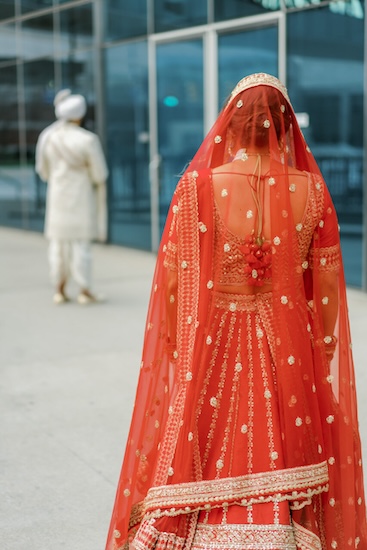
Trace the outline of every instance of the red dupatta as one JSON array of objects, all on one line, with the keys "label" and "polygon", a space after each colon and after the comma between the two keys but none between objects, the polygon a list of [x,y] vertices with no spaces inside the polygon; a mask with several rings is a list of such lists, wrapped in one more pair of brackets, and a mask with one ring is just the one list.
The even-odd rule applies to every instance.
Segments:
[{"label": "red dupatta", "polygon": [[[367,541],[361,451],[358,429],[354,374],[344,278],[335,210],[319,169],[301,133],[285,89],[277,79],[264,73],[244,78],[238,85],[177,186],[168,215],[158,254],[148,312],[140,375],[131,425],[106,547],[110,550],[124,549],[136,532],[143,519],[158,518],[163,532],[177,536],[186,549],[190,547],[198,511],[210,507],[246,501],[243,485],[236,493],[239,479],[228,480],[225,487],[202,477],[197,440],[195,411],[192,406],[205,379],[205,367],[200,360],[202,350],[209,336],[206,323],[218,277],[214,256],[214,222],[215,208],[212,183],[212,170],[231,161],[237,151],[263,146],[265,139],[270,152],[270,167],[265,215],[270,221],[274,323],[272,346],[279,393],[279,412],[286,469],[282,471],[279,494],[293,506],[293,519],[300,525],[307,525],[302,509],[318,494],[317,506],[323,548],[367,548]],[[299,239],[298,235],[306,224],[303,212],[297,213],[297,190],[292,182],[297,171],[307,174],[308,187],[307,204],[308,225],[313,231]],[[336,348],[330,363],[326,354],[330,337],[335,336]],[[230,224],[233,209],[229,206],[224,218]],[[299,251],[303,245],[307,247],[306,260]]]}]

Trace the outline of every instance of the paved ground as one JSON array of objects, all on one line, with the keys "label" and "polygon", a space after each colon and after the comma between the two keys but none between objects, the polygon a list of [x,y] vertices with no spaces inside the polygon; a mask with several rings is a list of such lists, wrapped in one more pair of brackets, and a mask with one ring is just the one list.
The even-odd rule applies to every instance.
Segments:
[{"label": "paved ground", "polygon": [[[89,307],[81,307],[74,303],[55,308],[51,301],[52,290],[48,282],[46,258],[46,243],[41,235],[0,228],[0,550],[103,550],[132,407],[139,364],[147,304],[155,259],[153,254],[110,246],[95,246],[95,288],[108,296],[107,303]],[[349,289],[349,300],[359,396],[362,439],[367,457],[367,359],[367,296],[358,291]],[[71,295],[76,296],[76,288],[70,288]]]}]

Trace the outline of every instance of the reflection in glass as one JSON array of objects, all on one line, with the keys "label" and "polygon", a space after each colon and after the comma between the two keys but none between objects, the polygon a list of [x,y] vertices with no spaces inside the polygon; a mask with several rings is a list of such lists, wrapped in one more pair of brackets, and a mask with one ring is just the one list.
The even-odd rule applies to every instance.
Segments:
[{"label": "reflection in glass", "polygon": [[49,14],[43,16],[25,20],[21,24],[21,47],[22,57],[25,61],[40,57],[53,55],[54,48],[53,31],[53,14]]},{"label": "reflection in glass", "polygon": [[110,239],[114,242],[145,249],[151,249],[149,156],[147,44],[145,41],[119,45],[106,50],[105,57],[107,156],[110,171],[109,202]]},{"label": "reflection in glass", "polygon": [[218,42],[219,84],[219,109],[220,109],[236,83],[245,76],[257,72],[266,72],[275,76],[278,76],[278,28],[275,26],[258,29],[245,31],[228,34],[220,35]]},{"label": "reflection in glass", "polygon": [[9,18],[14,17],[15,13],[15,1],[13,0],[6,0],[1,2],[0,3],[0,20],[6,19]]},{"label": "reflection in glass", "polygon": [[309,126],[302,129],[320,166],[336,206],[341,227],[341,234],[347,281],[351,285],[360,286],[362,269],[361,263],[363,179],[363,32],[364,21],[358,17],[333,12],[327,8],[288,14],[288,89],[296,111],[308,113],[309,117]]},{"label": "reflection in glass", "polygon": [[236,0],[214,0],[214,6],[215,20],[218,21],[264,13],[280,9],[280,0],[244,0],[240,1]]},{"label": "reflection in glass", "polygon": [[[157,73],[158,147],[161,160],[160,171],[160,202],[161,224],[163,226],[169,204],[180,174],[196,152],[203,138],[203,47],[201,39],[189,41],[157,45]],[[176,63],[179,58],[181,63]]]},{"label": "reflection in glass", "polygon": [[90,4],[61,11],[60,14],[61,48],[62,52],[68,52],[76,49],[92,47],[93,41],[92,4]]},{"label": "reflection in glass", "polygon": [[16,31],[15,24],[10,24],[6,25],[0,25],[0,63],[4,62],[15,61],[17,57],[16,46]]},{"label": "reflection in glass", "polygon": [[53,3],[53,0],[21,0],[21,11],[22,13],[26,13],[50,7],[52,7]]},{"label": "reflection in glass", "polygon": [[147,0],[106,0],[103,5],[104,6],[105,28],[106,26],[105,34],[106,40],[113,40],[121,38],[126,38],[147,34]]},{"label": "reflection in glass", "polygon": [[207,21],[207,0],[155,0],[154,5],[154,28],[155,32],[161,32],[169,30],[184,28],[206,23]]},{"label": "reflection in glass", "polygon": [[15,65],[11,66],[0,68],[0,80],[1,84],[0,89],[0,224],[5,225],[19,225],[19,217],[14,221],[14,212],[21,212],[21,203],[22,191],[20,173],[18,120],[17,70]]},{"label": "reflection in glass", "polygon": [[80,93],[86,98],[87,104],[87,111],[84,124],[88,130],[95,131],[95,103],[94,82],[95,60],[95,54],[93,50],[88,51],[71,52],[68,56],[63,57],[61,62],[62,88],[70,88],[73,93]]}]

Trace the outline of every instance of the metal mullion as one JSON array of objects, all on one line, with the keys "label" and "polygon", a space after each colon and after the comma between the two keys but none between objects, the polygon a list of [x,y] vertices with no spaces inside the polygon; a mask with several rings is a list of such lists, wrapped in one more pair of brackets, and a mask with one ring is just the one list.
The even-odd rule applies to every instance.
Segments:
[{"label": "metal mullion", "polygon": [[367,55],[367,19],[365,14],[364,23],[364,75],[363,98],[364,105],[363,114],[364,123],[363,126],[363,196],[362,219],[362,289],[367,293],[367,69],[366,65]]},{"label": "metal mullion", "polygon": [[203,37],[204,49],[204,134],[207,133],[213,124],[217,116],[218,96],[218,36],[216,32],[210,29]]},{"label": "metal mullion", "polygon": [[287,80],[287,33],[286,18],[286,14],[284,11],[279,14],[278,25],[278,72],[279,78],[286,86]]},{"label": "metal mullion", "polygon": [[150,157],[149,168],[150,190],[151,218],[151,249],[155,252],[158,250],[160,238],[159,215],[159,167],[160,161],[158,147],[158,128],[157,105],[157,77],[156,54],[156,43],[150,38],[148,38],[148,77],[149,117],[149,133],[150,137],[149,144],[149,153]]}]

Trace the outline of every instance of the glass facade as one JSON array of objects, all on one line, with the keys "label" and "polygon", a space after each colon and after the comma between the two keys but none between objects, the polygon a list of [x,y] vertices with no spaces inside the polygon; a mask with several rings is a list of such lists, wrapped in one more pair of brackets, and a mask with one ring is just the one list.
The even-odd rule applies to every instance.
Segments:
[{"label": "glass facade", "polygon": [[6,0],[0,4],[0,224],[41,231],[43,227],[46,185],[37,178],[34,169],[35,147],[39,133],[54,120],[53,97],[58,90],[67,87],[86,96],[88,109],[85,126],[101,135],[109,166],[109,240],[114,243],[146,249],[156,249],[174,187],[235,83],[245,75],[254,72],[266,72],[279,76],[286,84],[306,137],[326,179],[338,211],[348,284],[359,287],[367,278],[362,272],[362,256],[367,247],[362,238],[364,224],[363,209],[364,155],[363,151],[365,95],[363,84],[364,62],[364,4],[362,0],[321,2],[314,0]]}]

